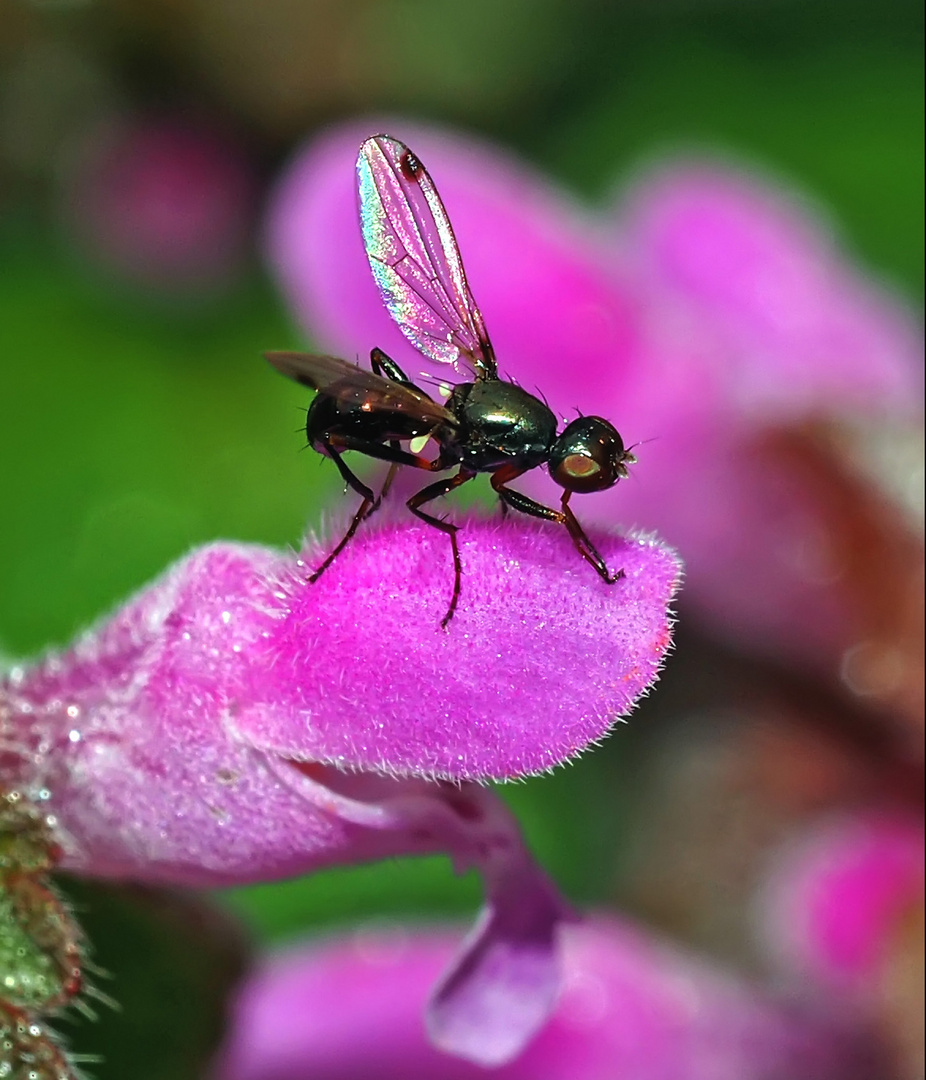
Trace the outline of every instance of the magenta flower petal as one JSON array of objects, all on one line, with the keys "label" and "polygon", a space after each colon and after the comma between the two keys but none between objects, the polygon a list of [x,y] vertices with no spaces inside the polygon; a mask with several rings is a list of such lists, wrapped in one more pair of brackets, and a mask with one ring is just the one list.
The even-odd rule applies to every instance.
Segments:
[{"label": "magenta flower petal", "polygon": [[769,951],[781,969],[831,991],[865,997],[876,993],[880,972],[903,920],[922,903],[924,888],[924,834],[921,820],[873,814],[824,822],[778,859],[761,901],[762,922]]},{"label": "magenta flower petal", "polygon": [[703,339],[713,338],[713,357],[733,399],[741,405],[796,410],[849,407],[868,412],[882,408],[910,409],[922,384],[920,332],[912,318],[896,301],[853,272],[836,248],[830,235],[797,203],[753,177],[714,164],[679,161],[645,177],[620,213],[619,239],[634,277],[663,309],[663,318],[685,322]]},{"label": "magenta flower petal", "polygon": [[[565,931],[564,990],[552,1020],[522,1056],[491,1073],[501,1080],[858,1080],[874,1074],[870,1051],[855,1037],[810,1014],[799,1015],[699,961],[646,937],[642,931],[607,917]],[[361,931],[352,937],[270,958],[243,988],[235,1009],[231,1032],[214,1073],[214,1080],[391,1080],[428,1076],[429,1080],[474,1080],[487,1074],[480,1067],[439,1055],[427,1042],[419,1018],[421,1006],[450,949],[442,933],[405,935],[398,929],[390,933]]]},{"label": "magenta flower petal", "polygon": [[594,410],[603,391],[615,392],[639,347],[635,297],[618,283],[594,237],[593,225],[575,203],[526,166],[488,144],[405,121],[372,119],[336,128],[300,152],[283,175],[270,201],[266,237],[267,256],[290,307],[308,336],[329,351],[366,363],[373,345],[383,349],[414,374],[425,364],[387,315],[372,279],[360,237],[355,162],[361,140],[383,129],[407,142],[426,164],[447,207],[474,295],[482,310],[504,374],[543,388],[556,408]]},{"label": "magenta flower petal", "polygon": [[561,970],[555,939],[562,921],[571,917],[557,894],[528,865],[520,866],[509,857],[500,866],[489,902],[471,936],[470,946],[443,978],[429,1005],[428,1029],[432,1042],[441,1049],[484,1066],[497,1066],[513,1059],[546,1022],[555,1005],[561,988]]},{"label": "magenta flower petal", "polygon": [[[466,581],[460,607],[447,632],[439,629],[453,579],[446,537],[427,527],[366,529],[316,586],[305,581],[321,554],[313,549],[301,559],[254,547],[215,544],[192,554],[68,651],[32,668],[16,668],[3,685],[9,738],[22,746],[20,782],[45,785],[69,842],[68,866],[88,872],[193,882],[254,880],[397,851],[446,849],[450,791],[413,778],[489,779],[522,776],[560,763],[597,740],[653,681],[669,640],[668,607],[679,572],[674,554],[648,540],[602,539],[604,557],[625,569],[627,578],[609,587],[577,555],[563,529],[529,529],[472,521],[461,534]],[[440,804],[440,840],[401,799],[424,792],[427,814]],[[389,777],[408,776],[408,791]]]},{"label": "magenta flower petal", "polygon": [[285,617],[256,652],[246,699],[234,718],[235,731],[255,744],[287,755],[400,774],[437,775],[453,779],[504,779],[539,772],[567,759],[606,733],[655,677],[668,643],[666,612],[680,573],[675,556],[649,539],[601,538],[601,552],[610,566],[625,569],[626,579],[608,587],[576,553],[564,529],[470,521],[460,534],[464,573],[461,605],[446,634],[437,629],[452,589],[452,566],[447,538],[427,525],[361,534],[316,587],[291,589]]},{"label": "magenta flower petal", "polygon": [[624,566],[627,577],[610,588],[578,557],[563,530],[470,522],[462,536],[467,590],[448,632],[441,629],[452,568],[444,536],[429,528],[364,530],[316,586],[307,584],[308,568],[322,557],[313,549],[302,558],[244,545],[216,544],[193,553],[74,646],[30,668],[15,667],[0,684],[0,749],[5,783],[24,786],[55,815],[66,870],[96,875],[199,885],[265,880],[347,862],[445,850],[459,869],[478,868],[486,882],[487,912],[435,996],[429,1026],[438,1045],[471,1060],[493,1065],[512,1058],[543,1024],[559,992],[556,928],[569,912],[525,850],[516,824],[495,795],[479,786],[434,781],[437,774],[459,780],[523,775],[561,762],[602,736],[653,680],[669,641],[668,607],[680,570],[674,555],[650,540],[600,540],[603,556]]}]

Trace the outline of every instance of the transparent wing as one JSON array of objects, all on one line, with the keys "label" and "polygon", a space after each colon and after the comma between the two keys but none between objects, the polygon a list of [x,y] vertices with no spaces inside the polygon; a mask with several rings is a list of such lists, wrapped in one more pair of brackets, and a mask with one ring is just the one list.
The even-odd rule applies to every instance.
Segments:
[{"label": "transparent wing", "polygon": [[496,378],[498,365],[482,319],[467,282],[458,246],[445,208],[428,173],[407,146],[390,136],[377,135],[362,143],[357,163],[362,237],[375,280],[387,310],[408,339],[424,355],[436,361],[453,365],[460,374],[478,378]]},{"label": "transparent wing", "polygon": [[381,377],[356,365],[332,356],[290,352],[265,353],[265,359],[281,373],[306,386],[325,393],[341,401],[367,404],[371,412],[401,413],[429,422],[458,426],[456,416],[423,393]]}]

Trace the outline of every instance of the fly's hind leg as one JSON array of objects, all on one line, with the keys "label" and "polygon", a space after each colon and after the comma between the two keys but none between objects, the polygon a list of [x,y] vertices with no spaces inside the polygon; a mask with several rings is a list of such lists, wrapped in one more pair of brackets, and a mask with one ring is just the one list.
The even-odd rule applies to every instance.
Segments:
[{"label": "fly's hind leg", "polygon": [[329,554],[321,565],[309,576],[309,582],[314,584],[344,549],[355,534],[360,524],[377,503],[372,490],[360,481],[343,460],[339,452],[326,437],[322,442],[328,454],[334,462],[346,484],[362,496],[362,501],[346,532],[338,544]]},{"label": "fly's hind leg", "polygon": [[[406,387],[430,399],[430,397],[408,377],[400,366],[379,348],[375,347],[371,351],[370,356],[371,368],[374,373],[393,382]],[[378,496],[367,512],[366,517],[370,516],[378,509],[390,490],[398,468],[398,464],[394,461],[386,476],[382,487]],[[402,453],[401,444],[395,440],[390,440],[389,447],[397,454]]]},{"label": "fly's hind leg", "polygon": [[[387,445],[366,441],[353,436],[334,435],[329,432],[320,437],[319,441],[324,451],[334,462],[346,484],[360,495],[363,500],[341,540],[320,566],[309,578],[309,583],[315,583],[343,550],[355,534],[361,522],[375,510],[386,493],[399,465],[405,465],[429,471],[439,471],[449,466],[439,458],[434,461],[403,451],[398,443],[392,441]],[[349,449],[357,451],[371,457],[391,462],[383,488],[378,496],[353,473],[343,459],[342,452]]]},{"label": "fly's hind leg", "polygon": [[[396,363],[379,348],[374,347],[371,351],[370,356],[371,368],[375,374],[407,387],[418,390]],[[370,517],[380,506],[388,494],[398,470],[398,465],[393,461],[388,471],[379,494],[365,516]],[[401,444],[393,439],[389,444],[394,451],[401,451]]]},{"label": "fly's hind leg", "polygon": [[[372,505],[366,513],[367,519],[378,509],[388,494],[399,468],[398,464],[392,463],[388,470],[380,490]],[[400,450],[401,448],[399,443],[395,441],[390,441],[390,445],[393,449]]]},{"label": "fly's hind leg", "polygon": [[446,533],[451,541],[454,566],[454,587],[450,605],[441,622],[441,627],[445,629],[455,613],[460,596],[462,567],[456,534],[459,527],[425,512],[420,509],[422,505],[434,499],[447,494],[464,483],[474,478],[476,474],[461,467],[459,471],[454,475],[431,484],[406,501],[409,510],[422,520]]}]

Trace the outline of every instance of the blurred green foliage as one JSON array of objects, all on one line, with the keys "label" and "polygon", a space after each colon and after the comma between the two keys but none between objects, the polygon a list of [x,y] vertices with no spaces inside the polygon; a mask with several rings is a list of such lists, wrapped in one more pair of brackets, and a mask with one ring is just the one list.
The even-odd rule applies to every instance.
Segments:
[{"label": "blurred green foliage", "polygon": [[[67,638],[195,545],[220,537],[274,544],[296,544],[306,526],[316,527],[340,488],[331,468],[298,448],[303,392],[271,372],[259,357],[263,350],[304,345],[257,267],[229,295],[197,305],[147,298],[86,268],[62,242],[53,213],[36,192],[12,187],[0,200],[0,475],[6,505],[0,529],[0,655],[21,656]],[[476,45],[455,98],[459,69],[429,64],[413,89],[362,102],[383,110],[415,100],[422,115],[475,127],[508,143],[586,197],[598,199],[647,158],[678,147],[713,150],[767,169],[820,201],[870,268],[917,299],[923,286],[922,9],[917,3],[810,0],[749,3],[544,4],[530,52],[538,71],[534,94],[493,98],[489,84],[506,58],[497,46],[483,69]],[[637,736],[621,729],[604,749],[555,775],[505,790],[539,855],[572,896],[585,902],[605,899],[620,846],[623,754]],[[475,881],[456,882],[444,859],[334,871],[295,882],[231,891],[225,899],[263,935],[273,937],[358,918],[463,916],[478,902]],[[176,69],[159,54],[139,59],[139,41],[120,59],[118,35],[104,45],[142,100],[196,98],[196,79],[171,85]],[[454,26],[431,12],[420,48],[435,49]],[[268,175],[291,148],[257,139]],[[132,1022],[158,1031],[159,1015],[140,1000]],[[106,965],[107,918],[89,926]],[[471,112],[464,89],[474,77],[486,84]],[[571,28],[560,46],[549,21],[551,11]],[[131,992],[118,982],[109,989],[129,1011]],[[138,964],[157,961],[158,948],[142,944]],[[344,103],[321,110],[319,120],[349,114]],[[155,1064],[153,1048],[150,1076],[180,1075]],[[67,15],[54,32],[67,36]]]}]

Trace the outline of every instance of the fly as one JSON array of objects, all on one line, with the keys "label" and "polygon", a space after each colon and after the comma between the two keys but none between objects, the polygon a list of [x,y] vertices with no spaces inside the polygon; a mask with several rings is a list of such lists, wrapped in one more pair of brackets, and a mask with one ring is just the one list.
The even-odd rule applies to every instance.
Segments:
[{"label": "fly", "polygon": [[[430,175],[409,148],[391,136],[377,135],[362,143],[357,161],[361,227],[364,245],[383,303],[402,332],[422,355],[437,363],[452,365],[462,379],[442,404],[416,385],[380,348],[371,350],[371,371],[330,356],[288,352],[269,352],[266,359],[283,374],[317,391],[307,413],[306,433],[310,446],[333,460],[346,484],[363,498],[347,532],[309,580],[314,583],[346,547],[362,522],[381,504],[400,465],[431,472],[457,471],[429,484],[406,501],[410,512],[450,537],[454,567],[453,594],[441,625],[446,628],[459,604],[462,570],[456,526],[422,508],[485,472],[503,507],[564,525],[580,554],[609,585],[624,577],[623,569],[612,573],[568,505],[572,494],[605,490],[627,475],[627,464],[635,461],[612,423],[598,416],[579,416],[558,433],[556,416],[542,400],[498,375],[497,361],[480,312],[470,290],[449,218]],[[546,506],[509,486],[520,476],[543,464],[563,491],[559,509]],[[391,463],[383,486],[377,495],[352,472],[342,456],[348,449]],[[430,441],[438,448],[433,459],[412,451],[412,447]]]}]

